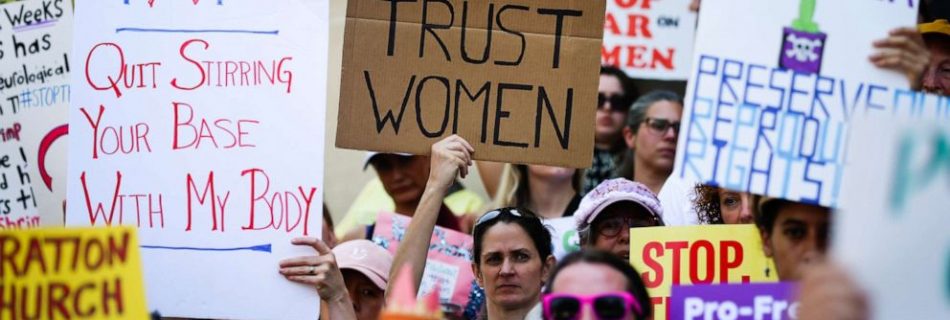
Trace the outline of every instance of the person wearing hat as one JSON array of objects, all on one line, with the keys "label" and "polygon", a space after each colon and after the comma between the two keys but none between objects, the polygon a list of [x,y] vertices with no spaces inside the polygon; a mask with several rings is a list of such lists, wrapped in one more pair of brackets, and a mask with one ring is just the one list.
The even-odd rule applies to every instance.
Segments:
[{"label": "person wearing hat", "polygon": [[355,240],[342,243],[331,250],[328,246],[318,239],[309,237],[302,237],[291,240],[294,245],[307,245],[313,247],[320,255],[297,257],[280,261],[280,271],[288,280],[316,287],[319,295],[326,309],[321,311],[322,319],[347,319],[374,320],[378,318],[384,303],[384,292],[388,284],[389,272],[392,265],[392,256],[388,251],[368,240]]},{"label": "person wearing hat", "polygon": [[775,264],[778,278],[782,281],[797,281],[802,279],[805,267],[817,264],[824,261],[828,240],[828,233],[830,222],[830,209],[820,206],[790,201],[778,198],[764,197],[758,203],[758,209],[755,216],[756,224],[759,229],[765,255],[773,259]]},{"label": "person wearing hat", "polygon": [[[385,153],[367,152],[364,162],[364,170],[372,165],[378,177],[370,181],[356,198],[334,231],[343,241],[367,237],[366,227],[373,225],[379,212],[392,212],[410,216],[414,214],[425,189],[429,171],[429,157],[399,153]],[[466,189],[456,180],[444,201],[444,213],[439,225],[451,229],[466,232],[461,224],[463,215],[480,210],[484,204],[483,199],[473,192]]]},{"label": "person wearing hat", "polygon": [[944,19],[939,19],[932,22],[919,24],[918,29],[923,38],[927,49],[930,53],[931,59],[925,70],[921,83],[923,91],[936,94],[945,95],[950,95],[950,23]]},{"label": "person wearing hat", "polygon": [[614,254],[629,261],[629,228],[638,227],[663,226],[662,211],[659,201],[654,193],[644,185],[640,183],[621,178],[617,178],[602,182],[582,199],[577,211],[574,215],[582,247],[603,250]]}]

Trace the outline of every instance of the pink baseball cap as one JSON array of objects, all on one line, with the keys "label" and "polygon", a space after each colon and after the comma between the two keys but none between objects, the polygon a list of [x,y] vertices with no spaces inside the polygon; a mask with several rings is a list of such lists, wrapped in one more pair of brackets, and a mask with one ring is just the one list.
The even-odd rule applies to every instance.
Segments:
[{"label": "pink baseball cap", "polygon": [[391,268],[393,258],[389,252],[371,241],[363,239],[358,239],[341,243],[332,249],[336,259],[339,269],[350,269],[361,273],[373,282],[376,286],[382,290],[386,290],[390,268]]},{"label": "pink baseball cap", "polygon": [[662,210],[659,199],[651,190],[641,183],[632,181],[622,178],[605,180],[583,197],[574,216],[576,224],[578,230],[584,230],[592,223],[603,209],[614,203],[622,201],[630,201],[639,204],[655,217],[658,221],[662,222]]}]

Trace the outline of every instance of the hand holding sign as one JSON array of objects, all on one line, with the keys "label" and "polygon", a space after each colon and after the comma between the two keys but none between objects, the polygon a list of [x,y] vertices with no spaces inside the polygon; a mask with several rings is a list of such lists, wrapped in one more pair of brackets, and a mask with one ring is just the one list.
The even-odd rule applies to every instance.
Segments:
[{"label": "hand holding sign", "polygon": [[441,187],[446,190],[455,180],[456,176],[466,177],[468,173],[468,167],[472,165],[472,156],[474,149],[466,140],[456,135],[453,135],[438,142],[431,147],[431,161],[429,181],[428,185],[434,187]]},{"label": "hand holding sign", "polygon": [[317,251],[318,255],[314,256],[305,256],[281,260],[279,272],[290,281],[311,285],[316,287],[321,299],[328,301],[335,301],[343,298],[347,293],[342,274],[337,264],[335,256],[329,247],[322,240],[312,237],[297,237],[292,240],[292,244],[311,246]]},{"label": "hand holding sign", "polygon": [[911,86],[915,89],[919,89],[921,80],[930,60],[930,54],[924,43],[922,35],[918,32],[916,28],[904,27],[892,30],[886,38],[875,41],[872,45],[879,50],[869,57],[870,61],[880,68],[886,68],[896,70],[906,76]]}]

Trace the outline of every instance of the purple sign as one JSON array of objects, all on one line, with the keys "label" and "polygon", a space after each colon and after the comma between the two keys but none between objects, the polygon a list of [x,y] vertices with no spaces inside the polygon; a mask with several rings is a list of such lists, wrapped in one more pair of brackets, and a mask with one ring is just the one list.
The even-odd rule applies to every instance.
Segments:
[{"label": "purple sign", "polygon": [[771,319],[775,320],[784,319],[797,319],[798,303],[795,299],[797,287],[794,283],[758,283],[756,284],[698,285],[676,286],[672,288],[669,319],[696,320],[708,320]]}]

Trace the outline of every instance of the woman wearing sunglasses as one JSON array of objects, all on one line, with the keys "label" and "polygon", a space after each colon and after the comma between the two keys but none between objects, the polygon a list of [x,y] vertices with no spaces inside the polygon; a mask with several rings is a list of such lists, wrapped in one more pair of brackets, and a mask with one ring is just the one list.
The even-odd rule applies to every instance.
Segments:
[{"label": "woman wearing sunglasses", "polygon": [[638,91],[632,80],[624,71],[612,66],[602,66],[600,70],[600,77],[598,91],[598,103],[596,107],[595,130],[595,146],[592,166],[584,171],[584,181],[581,191],[582,195],[594,188],[601,182],[613,176],[618,164],[622,163],[627,147],[624,140],[623,129],[627,122],[627,115],[630,105],[639,95]]},{"label": "woman wearing sunglasses", "polygon": [[[486,213],[476,221],[473,231],[474,243],[472,269],[479,286],[484,290],[487,320],[523,320],[538,303],[543,282],[555,262],[552,251],[550,234],[537,217],[528,211],[510,208],[504,208]],[[394,258],[391,276],[404,264],[413,265],[413,281],[418,288],[424,271],[429,243],[443,198],[457,175],[466,176],[471,162],[471,155],[474,151],[470,144],[458,136],[451,136],[431,146],[431,169],[427,187]],[[393,291],[387,289],[387,296]]]},{"label": "woman wearing sunglasses", "polygon": [[585,249],[596,249],[608,252],[629,261],[629,229],[635,227],[663,226],[662,211],[659,201],[653,193],[647,187],[640,183],[621,178],[604,181],[584,197],[574,215],[581,244]]},{"label": "woman wearing sunglasses", "polygon": [[649,295],[638,273],[629,263],[607,252],[595,250],[584,250],[567,255],[553,270],[542,300],[544,319],[553,320],[620,319],[650,319],[652,315],[652,308]]},{"label": "woman wearing sunglasses", "polygon": [[624,164],[618,167],[618,176],[627,178],[645,184],[654,194],[658,194],[673,170],[677,145],[677,139],[680,127],[680,120],[683,108],[682,98],[674,92],[660,90],[651,92],[642,96],[633,103],[629,110],[627,125],[622,131],[627,145],[632,151],[632,157],[627,157]]}]

